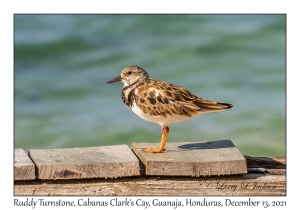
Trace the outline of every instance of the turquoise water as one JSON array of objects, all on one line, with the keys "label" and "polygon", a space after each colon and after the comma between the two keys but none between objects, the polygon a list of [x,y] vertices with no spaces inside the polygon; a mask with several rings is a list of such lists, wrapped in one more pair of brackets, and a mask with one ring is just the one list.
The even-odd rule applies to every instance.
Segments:
[{"label": "turquoise water", "polygon": [[24,149],[45,148],[84,147],[92,146],[126,144],[130,146],[132,142],[160,142],[161,131],[159,126],[142,120],[124,105],[121,99],[122,83],[106,84],[107,81],[119,75],[123,68],[130,65],[138,65],[144,68],[150,76],[185,87],[200,97],[234,104],[234,109],[215,114],[207,114],[182,123],[171,125],[168,142],[188,142],[230,139],[243,154],[255,156],[285,155],[286,148],[285,91],[285,67],[286,63],[285,50],[286,17],[282,15],[14,15],[15,28],[14,61],[15,147]]}]

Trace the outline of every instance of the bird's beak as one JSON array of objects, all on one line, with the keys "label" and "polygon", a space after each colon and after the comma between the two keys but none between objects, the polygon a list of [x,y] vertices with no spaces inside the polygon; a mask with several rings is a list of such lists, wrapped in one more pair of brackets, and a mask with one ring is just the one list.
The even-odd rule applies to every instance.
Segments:
[{"label": "bird's beak", "polygon": [[112,83],[121,81],[121,75],[119,75],[119,76],[107,82],[108,83]]}]

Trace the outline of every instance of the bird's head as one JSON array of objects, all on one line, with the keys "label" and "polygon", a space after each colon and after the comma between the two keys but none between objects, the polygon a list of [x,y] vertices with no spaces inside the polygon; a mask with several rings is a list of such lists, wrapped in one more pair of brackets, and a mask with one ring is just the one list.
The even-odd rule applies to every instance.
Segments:
[{"label": "bird's head", "polygon": [[137,81],[141,81],[149,77],[146,71],[142,68],[138,66],[134,65],[135,66],[129,66],[123,69],[120,75],[113,79],[107,82],[107,83],[111,83],[118,82],[120,81],[124,83],[124,87],[130,85],[131,85]]}]

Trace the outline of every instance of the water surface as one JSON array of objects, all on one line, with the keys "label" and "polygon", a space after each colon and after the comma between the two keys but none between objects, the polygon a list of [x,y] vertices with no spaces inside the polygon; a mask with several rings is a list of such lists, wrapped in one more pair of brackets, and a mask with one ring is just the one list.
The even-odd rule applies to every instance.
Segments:
[{"label": "water surface", "polygon": [[285,133],[285,71],[286,61],[285,52],[286,48],[285,41],[286,20],[284,15],[15,15],[14,50],[15,139],[15,148],[23,149],[81,147],[123,144],[131,145],[131,142],[160,142],[161,131],[159,126],[142,120],[124,105],[121,99],[122,83],[109,84],[105,82],[119,75],[123,68],[130,65],[138,65],[144,68],[150,76],[185,87],[200,97],[233,104],[235,109],[214,114],[207,114],[182,123],[171,125],[168,142],[198,142],[225,139],[230,139],[243,154],[256,156],[285,155],[286,138]]}]

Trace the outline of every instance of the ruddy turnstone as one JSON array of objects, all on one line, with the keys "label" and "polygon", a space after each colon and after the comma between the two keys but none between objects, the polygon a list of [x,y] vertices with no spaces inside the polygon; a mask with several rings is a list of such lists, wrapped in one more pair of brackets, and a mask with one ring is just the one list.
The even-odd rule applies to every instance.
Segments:
[{"label": "ruddy turnstone", "polygon": [[168,126],[172,124],[188,120],[192,118],[206,113],[222,111],[226,109],[230,109],[232,105],[227,103],[211,101],[198,97],[189,91],[177,85],[158,80],[153,78],[149,78],[147,72],[141,67],[135,65],[124,68],[120,75],[106,83],[112,83],[122,81],[124,85],[121,96],[124,103],[136,114],[143,119],[160,125],[162,129],[162,134],[160,146],[159,148],[147,148],[143,151],[150,153],[160,153],[165,150],[165,144],[170,130]]}]

